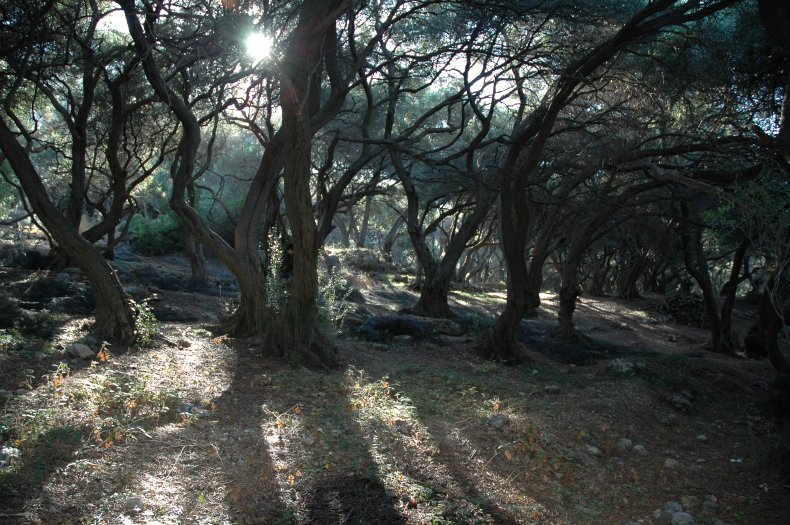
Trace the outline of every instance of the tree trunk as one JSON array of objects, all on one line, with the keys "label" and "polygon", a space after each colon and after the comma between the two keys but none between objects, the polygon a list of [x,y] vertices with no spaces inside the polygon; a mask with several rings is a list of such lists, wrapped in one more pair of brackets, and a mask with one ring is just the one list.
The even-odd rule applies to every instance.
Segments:
[{"label": "tree trunk", "polygon": [[737,340],[733,327],[732,314],[734,307],[739,280],[745,254],[750,244],[748,241],[744,241],[736,249],[733,255],[733,261],[729,279],[723,287],[722,293],[724,300],[721,310],[721,329],[723,334],[731,334],[737,346]]},{"label": "tree trunk", "polygon": [[334,224],[338,227],[341,235],[341,244],[344,248],[348,248],[350,245],[350,239],[348,229],[342,221],[337,215],[334,220]]},{"label": "tree trunk", "polygon": [[131,344],[135,338],[135,316],[128,297],[125,293],[113,270],[97,250],[77,232],[50,200],[39,175],[4,120],[0,117],[0,148],[6,156],[26,195],[31,207],[49,232],[70,259],[74,261],[83,271],[90,282],[96,301],[95,322],[92,332],[97,338],[109,340],[122,344]]},{"label": "tree trunk", "polygon": [[607,291],[606,282],[608,277],[610,265],[610,255],[604,250],[600,257],[593,254],[591,258],[591,284],[589,292],[590,295],[596,297],[607,297]]},{"label": "tree trunk", "polygon": [[324,45],[332,45],[336,40],[335,23],[338,13],[331,13],[340,3],[320,0],[308,0],[303,4],[298,23],[287,55],[289,59],[282,69],[282,84],[281,103],[285,141],[289,146],[284,161],[284,192],[294,251],[294,265],[285,327],[269,325],[266,330],[284,330],[286,338],[292,341],[281,349],[283,357],[289,364],[331,367],[337,364],[335,349],[320,333],[317,321],[318,308],[317,304],[318,288],[317,263],[318,256],[317,229],[313,216],[311,192],[311,146],[310,116],[320,97],[316,75],[320,71],[323,59]]},{"label": "tree trunk", "polygon": [[637,299],[641,297],[637,285],[644,269],[646,261],[646,257],[642,254],[632,253],[629,263],[626,269],[618,280],[618,298],[625,299]]},{"label": "tree trunk", "polygon": [[500,198],[500,240],[507,270],[506,284],[507,294],[506,305],[493,326],[477,345],[478,351],[484,358],[510,364],[517,364],[523,360],[523,356],[518,347],[516,336],[517,329],[530,303],[528,295],[528,275],[525,257],[528,214],[516,210],[525,203],[524,193],[510,191],[511,179],[503,176]]},{"label": "tree trunk", "polygon": [[426,276],[422,283],[419,300],[413,308],[413,312],[418,315],[429,317],[444,318],[451,318],[456,316],[449,308],[448,299],[449,287],[452,275],[447,276],[443,274],[442,270],[436,270],[431,277]]},{"label": "tree trunk", "polygon": [[575,311],[576,301],[580,294],[580,289],[574,278],[567,283],[563,282],[560,288],[559,295],[559,302],[558,317],[560,328],[560,336],[567,339],[572,339],[575,335],[575,329],[573,319],[573,315]]},{"label": "tree trunk", "polygon": [[[780,116],[779,130],[775,138],[770,141],[783,157],[786,163],[790,163],[790,34],[787,30],[787,21],[790,16],[790,4],[785,0],[759,0],[759,13],[761,22],[769,36],[774,47],[779,49],[778,57],[784,64],[784,91]],[[760,129],[755,125],[756,130]]]},{"label": "tree trunk", "polygon": [[739,346],[735,334],[723,324],[718,308],[716,297],[709,274],[701,236],[701,227],[690,224],[687,204],[682,203],[683,223],[684,255],[687,269],[700,287],[702,291],[712,338],[711,347],[713,351],[726,354],[733,354],[737,351]]},{"label": "tree trunk", "polygon": [[575,334],[575,330],[573,320],[577,299],[581,294],[580,287],[578,283],[578,269],[581,258],[581,253],[576,256],[569,256],[566,260],[563,266],[562,277],[562,282],[559,293],[559,302],[558,317],[560,328],[560,334],[563,338],[572,339]]},{"label": "tree trunk", "polygon": [[391,256],[394,244],[398,237],[398,233],[401,228],[405,222],[405,218],[400,214],[391,227],[387,234],[386,234],[383,246],[383,253]]},{"label": "tree trunk", "polygon": [[253,333],[259,328],[259,312],[247,309],[256,307],[265,296],[264,279],[254,277],[260,269],[259,251],[261,232],[267,233],[274,223],[278,210],[277,185],[286,147],[281,130],[274,134],[267,145],[244,201],[234,234],[234,247],[230,246],[222,237],[208,227],[196,211],[186,200],[186,194],[194,172],[195,160],[201,139],[200,125],[189,104],[181,95],[170,89],[155,60],[156,55],[145,34],[136,12],[137,7],[133,0],[117,0],[125,14],[130,34],[150,85],[158,98],[170,108],[180,122],[182,133],[178,148],[178,164],[172,168],[173,184],[170,205],[198,242],[207,247],[219,258],[238,279],[240,290],[240,306],[236,313],[223,324],[223,328],[234,334]]},{"label": "tree trunk", "polygon": [[372,196],[368,195],[365,200],[362,224],[358,233],[357,243],[357,247],[362,248],[366,248],[366,240],[368,235],[369,223],[372,207]]},{"label": "tree trunk", "polygon": [[[191,282],[193,285],[204,286],[208,285],[209,279],[208,267],[202,245],[196,239],[191,228],[185,226],[183,227],[185,242],[185,249],[191,270]],[[196,205],[196,193],[194,184],[190,183],[187,189],[188,199],[189,205],[194,209]]]},{"label": "tree trunk", "polygon": [[202,245],[197,242],[190,229],[184,227],[185,245],[186,254],[190,264],[191,272],[191,284],[201,286],[209,285],[209,276],[208,267]]}]

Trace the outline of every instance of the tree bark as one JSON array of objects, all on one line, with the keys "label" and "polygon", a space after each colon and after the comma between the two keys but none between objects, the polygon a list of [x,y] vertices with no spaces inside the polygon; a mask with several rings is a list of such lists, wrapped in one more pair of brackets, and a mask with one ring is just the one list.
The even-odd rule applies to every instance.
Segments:
[{"label": "tree bark", "polygon": [[787,29],[787,21],[790,17],[790,4],[785,0],[759,0],[759,13],[761,22],[773,43],[780,51],[784,67],[784,90],[779,129],[775,138],[770,141],[787,163],[790,163],[790,33]]},{"label": "tree bark", "polygon": [[627,268],[623,271],[622,276],[618,281],[618,290],[617,297],[623,299],[637,299],[641,297],[640,293],[637,286],[639,279],[643,272],[647,261],[645,254],[636,253],[632,253]]},{"label": "tree bark", "polygon": [[383,246],[383,253],[387,255],[392,255],[392,251],[394,244],[398,237],[398,232],[405,222],[405,218],[400,214],[396,220],[390,228],[387,234],[386,234]]},{"label": "tree bark", "polygon": [[283,115],[283,132],[289,148],[284,161],[284,192],[294,251],[294,267],[290,285],[290,293],[286,327],[268,326],[268,330],[284,329],[292,344],[286,345],[280,350],[287,363],[298,365],[333,367],[338,363],[335,349],[320,334],[317,316],[318,310],[317,301],[318,291],[317,260],[318,256],[317,227],[313,218],[311,191],[311,154],[312,144],[310,127],[311,113],[317,108],[318,86],[317,72],[321,70],[325,45],[336,43],[335,24],[340,3],[321,0],[307,0],[303,5],[288,53],[289,60],[283,65],[281,72],[282,85],[281,104]]},{"label": "tree bark", "polygon": [[0,147],[7,158],[24,191],[30,205],[45,227],[70,259],[74,261],[83,271],[90,282],[96,301],[95,322],[92,332],[98,338],[112,341],[122,344],[131,344],[135,339],[135,316],[129,298],[124,291],[113,270],[99,252],[70,225],[63,214],[52,203],[38,173],[2,117],[0,117]]},{"label": "tree bark", "polygon": [[[209,284],[209,275],[208,268],[202,244],[197,241],[191,229],[187,227],[183,227],[185,243],[185,249],[188,260],[190,264],[191,274],[191,282],[193,285],[204,286]],[[196,192],[194,184],[188,184],[188,193],[189,205],[194,209],[196,205]]]},{"label": "tree bark", "polygon": [[362,223],[359,231],[357,241],[356,243],[358,248],[366,248],[366,239],[368,235],[369,224],[372,207],[372,196],[368,195],[365,200]]},{"label": "tree bark", "polygon": [[582,256],[584,251],[582,246],[571,246],[570,250],[575,250],[574,253],[569,253],[563,265],[561,275],[562,281],[559,293],[559,300],[558,317],[560,328],[560,336],[564,338],[571,339],[575,336],[575,330],[573,319],[577,300],[581,293],[581,289],[578,280],[578,271]]},{"label": "tree bark", "polygon": [[667,26],[676,25],[703,18],[732,4],[735,0],[723,0],[703,5],[692,1],[678,6],[673,0],[659,0],[650,3],[637,13],[614,35],[586,53],[561,71],[555,83],[545,93],[539,106],[523,121],[514,126],[511,145],[505,159],[500,167],[500,225],[502,246],[508,269],[508,298],[505,309],[480,349],[484,356],[505,356],[510,359],[516,358],[514,336],[525,311],[527,272],[524,262],[529,211],[527,203],[527,185],[538,169],[544,148],[560,112],[566,105],[580,83],[622,49],[656,34]]},{"label": "tree bark", "polygon": [[707,265],[707,260],[702,243],[701,227],[690,224],[688,206],[685,203],[681,204],[683,217],[683,227],[684,255],[687,269],[702,290],[711,334],[711,347],[713,351],[726,354],[734,354],[739,348],[737,338],[730,327],[723,323],[718,307]]}]

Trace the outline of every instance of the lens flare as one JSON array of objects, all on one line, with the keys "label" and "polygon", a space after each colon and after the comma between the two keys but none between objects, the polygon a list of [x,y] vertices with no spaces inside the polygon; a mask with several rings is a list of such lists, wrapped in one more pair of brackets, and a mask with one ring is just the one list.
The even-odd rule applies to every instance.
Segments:
[{"label": "lens flare", "polygon": [[247,55],[256,60],[262,60],[267,58],[271,55],[273,41],[271,37],[258,33],[251,33],[246,40],[246,51]]}]

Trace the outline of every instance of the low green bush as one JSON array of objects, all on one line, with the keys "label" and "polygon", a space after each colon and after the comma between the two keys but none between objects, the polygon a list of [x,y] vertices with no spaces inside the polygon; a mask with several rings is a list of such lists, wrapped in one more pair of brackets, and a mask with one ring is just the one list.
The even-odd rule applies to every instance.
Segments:
[{"label": "low green bush", "polygon": [[132,220],[130,227],[130,242],[135,252],[145,255],[154,256],[175,252],[182,249],[184,242],[182,224],[173,210],[168,210],[154,219],[137,214]]}]

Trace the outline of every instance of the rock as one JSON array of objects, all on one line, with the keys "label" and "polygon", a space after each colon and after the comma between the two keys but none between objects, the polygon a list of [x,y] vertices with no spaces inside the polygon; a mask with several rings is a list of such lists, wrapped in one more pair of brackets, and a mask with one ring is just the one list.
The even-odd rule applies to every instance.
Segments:
[{"label": "rock", "polygon": [[310,436],[303,436],[305,437],[301,438],[301,442],[306,446],[310,447],[314,445],[315,443],[315,439]]},{"label": "rock", "polygon": [[702,443],[706,443],[708,442],[708,438],[707,436],[703,434],[700,434],[695,437],[695,440]]},{"label": "rock", "polygon": [[675,459],[671,458],[667,458],[664,463],[664,467],[668,469],[674,470],[680,467],[681,465],[679,461]]},{"label": "rock", "polygon": [[123,505],[124,512],[128,514],[135,515],[140,513],[145,509],[145,505],[141,498],[136,496],[133,496],[126,499]]},{"label": "rock", "polygon": [[666,413],[664,414],[658,414],[657,413],[656,418],[660,423],[665,424],[667,425],[672,423],[677,417],[677,415],[673,413]]},{"label": "rock", "polygon": [[140,258],[134,254],[131,246],[127,243],[119,243],[114,247],[113,252],[115,260],[131,262],[135,262],[140,260]]},{"label": "rock", "polygon": [[634,445],[632,450],[636,453],[641,456],[647,456],[648,454],[645,447],[642,445],[636,444],[638,445]]},{"label": "rock", "polygon": [[372,250],[366,249],[357,249],[355,250],[350,250],[345,253],[345,261],[351,266],[359,270],[366,271],[381,271],[384,265],[378,256],[378,254]]},{"label": "rock", "polygon": [[603,452],[597,447],[592,445],[587,444],[589,445],[585,445],[585,448],[589,454],[596,457],[600,457],[603,456]]},{"label": "rock", "polygon": [[20,313],[21,309],[13,298],[2,296],[0,299],[0,329],[7,329],[12,328]]},{"label": "rock", "polygon": [[548,385],[543,388],[544,393],[550,394],[557,395],[561,392],[561,388],[557,385]]},{"label": "rock", "polygon": [[617,446],[618,451],[622,452],[632,448],[633,444],[632,440],[631,440],[627,438],[622,438],[620,439],[619,439],[616,446]]},{"label": "rock", "polygon": [[575,511],[579,514],[589,517],[593,518],[601,516],[601,512],[590,509],[581,505],[577,504],[575,507]]},{"label": "rock", "polygon": [[695,496],[681,496],[680,502],[685,510],[692,510],[698,507],[699,503],[699,499]]},{"label": "rock", "polygon": [[13,392],[4,389],[0,389],[0,398],[5,399],[5,398],[9,398],[13,396]]},{"label": "rock", "polygon": [[503,414],[493,416],[488,419],[487,424],[491,426],[496,429],[501,430],[505,428],[510,422],[510,417]]},{"label": "rock", "polygon": [[24,269],[33,270],[43,270],[50,269],[54,261],[54,256],[46,255],[36,250],[29,250],[14,256],[11,261],[12,264]]},{"label": "rock", "polygon": [[624,375],[628,376],[634,374],[636,370],[636,366],[634,362],[622,358],[618,358],[608,362],[607,369],[614,374],[619,375]]},{"label": "rock", "polygon": [[56,297],[51,299],[48,304],[49,308],[56,311],[71,314],[90,314],[95,308],[95,301],[92,295],[78,295],[71,297]]},{"label": "rock", "polygon": [[200,320],[197,316],[176,307],[161,304],[157,304],[152,309],[152,311],[157,320],[163,322],[195,322]]},{"label": "rock", "polygon": [[671,518],[671,525],[695,525],[695,521],[692,515],[686,512],[681,511],[673,514]]},{"label": "rock", "polygon": [[685,412],[689,412],[691,408],[691,403],[687,397],[681,393],[677,393],[665,397],[664,400],[678,410]]},{"label": "rock", "polygon": [[397,491],[395,489],[391,488],[386,488],[385,491],[385,495],[390,498],[396,498],[398,495]]},{"label": "rock", "polygon": [[182,420],[190,417],[195,418],[199,418],[206,417],[210,415],[210,411],[200,406],[194,405],[186,405],[179,408],[178,413]]},{"label": "rock", "polygon": [[99,345],[100,341],[95,337],[91,335],[87,335],[83,337],[78,341],[77,342],[81,343],[90,347],[95,347]]},{"label": "rock", "polygon": [[53,277],[43,277],[32,282],[28,288],[23,292],[22,297],[24,300],[45,303],[54,297],[72,297],[80,295],[86,292],[86,288],[85,284],[74,282],[68,275],[60,274]]},{"label": "rock", "polygon": [[21,457],[21,453],[20,449],[14,447],[6,446],[0,449],[0,467],[3,467],[11,463],[17,459]]},{"label": "rock", "polygon": [[664,506],[662,510],[664,514],[670,515],[670,516],[678,512],[683,512],[683,507],[681,503],[674,501],[669,501],[664,504]]},{"label": "rock", "polygon": [[136,300],[141,301],[151,296],[152,294],[151,290],[144,286],[135,284],[129,284],[124,286],[123,287],[125,293],[126,293]]},{"label": "rock", "polygon": [[91,359],[97,355],[97,353],[87,345],[80,343],[74,343],[68,347],[67,352],[72,355],[81,359]]},{"label": "rock", "polygon": [[43,309],[39,311],[32,311],[20,309],[15,320],[15,324],[22,334],[46,338],[52,336],[55,331],[55,327],[51,313]]},{"label": "rock", "polygon": [[708,495],[702,505],[702,512],[709,515],[717,513],[719,509],[719,505],[716,496],[712,495]]},{"label": "rock", "polygon": [[383,315],[381,316],[373,316],[367,319],[363,325],[357,331],[358,335],[368,340],[375,341],[387,341],[397,336],[411,336],[415,338],[425,338],[431,331],[428,323],[414,316],[408,315]]},{"label": "rock", "polygon": [[176,346],[179,348],[187,348],[191,347],[191,343],[189,340],[185,339],[182,338],[177,341]]}]

